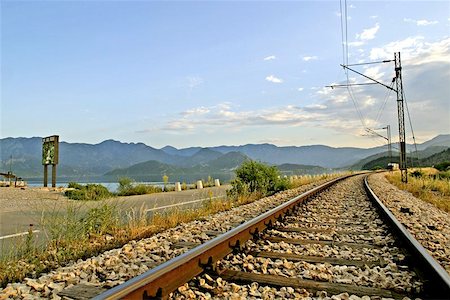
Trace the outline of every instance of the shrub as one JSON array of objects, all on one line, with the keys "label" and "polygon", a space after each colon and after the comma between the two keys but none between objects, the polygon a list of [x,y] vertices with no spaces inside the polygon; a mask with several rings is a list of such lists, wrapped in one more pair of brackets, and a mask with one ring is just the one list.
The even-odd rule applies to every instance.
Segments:
[{"label": "shrub", "polygon": [[446,171],[444,171],[439,173],[438,176],[439,179],[445,180],[449,180],[450,178],[450,170]]},{"label": "shrub", "polygon": [[76,200],[100,200],[113,197],[114,196],[105,186],[98,184],[89,184],[83,185],[75,183],[69,183],[69,187],[75,190],[69,190],[64,193],[69,199]]},{"label": "shrub", "polygon": [[118,195],[120,196],[124,196],[139,195],[157,193],[162,192],[162,189],[159,187],[150,185],[146,185],[142,184],[134,185],[132,179],[124,177],[119,179]]},{"label": "shrub", "polygon": [[164,187],[164,191],[168,191],[166,189],[169,179],[169,178],[165,173],[162,178],[163,179]]},{"label": "shrub", "polygon": [[446,162],[442,162],[438,164],[437,164],[434,166],[437,170],[442,171],[450,170],[450,161],[444,161]]},{"label": "shrub", "polygon": [[68,184],[68,188],[81,189],[82,189],[82,185],[75,182],[69,182]]},{"label": "shrub", "polygon": [[412,177],[419,178],[423,177],[424,173],[422,171],[418,170],[413,170],[415,171],[411,172],[410,176],[411,174]]},{"label": "shrub", "polygon": [[132,184],[133,182],[131,178],[126,177],[121,177],[123,178],[119,178],[118,182],[119,184],[118,190],[119,192],[131,189],[133,187]]},{"label": "shrub", "polygon": [[111,231],[119,225],[119,219],[117,209],[113,206],[104,205],[97,208],[90,209],[85,217],[80,220],[80,224],[83,224],[84,232],[90,234],[94,233],[97,234],[103,234]]},{"label": "shrub", "polygon": [[269,166],[259,162],[250,160],[245,162],[235,171],[236,177],[231,183],[233,188],[227,193],[231,196],[236,197],[240,195],[245,195],[254,193],[258,193],[262,196],[268,195],[283,190],[288,189],[290,185],[287,179],[281,179],[277,168],[273,166]]}]

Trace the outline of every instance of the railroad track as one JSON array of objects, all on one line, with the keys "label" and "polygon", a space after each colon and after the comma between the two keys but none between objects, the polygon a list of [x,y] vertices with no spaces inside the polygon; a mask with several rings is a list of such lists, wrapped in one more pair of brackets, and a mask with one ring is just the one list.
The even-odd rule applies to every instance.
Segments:
[{"label": "railroad track", "polygon": [[201,245],[192,244],[183,246],[193,249],[99,295],[95,299],[203,298],[298,298],[312,296],[322,297],[336,295],[343,300],[351,295],[401,299],[407,297],[448,299],[450,294],[450,280],[448,275],[432,257],[406,231],[392,216],[388,210],[379,204],[367,184],[363,182],[363,174],[351,177],[334,180],[301,195]]}]

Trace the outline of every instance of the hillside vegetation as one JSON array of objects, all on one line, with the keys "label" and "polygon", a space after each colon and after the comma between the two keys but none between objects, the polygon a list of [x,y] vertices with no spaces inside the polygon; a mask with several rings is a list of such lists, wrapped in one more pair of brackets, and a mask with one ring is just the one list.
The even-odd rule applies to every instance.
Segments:
[{"label": "hillside vegetation", "polygon": [[[445,150],[427,157],[421,158],[418,160],[414,157],[407,157],[407,165],[415,167],[431,167],[435,165],[446,161],[450,161],[450,148],[445,149]],[[361,170],[369,170],[379,168],[386,168],[389,162],[399,163],[399,156],[393,156],[392,159],[387,156],[383,156],[370,161],[362,165]]]},{"label": "hillside vegetation", "polygon": [[[385,151],[385,147],[377,147],[368,149],[348,147],[337,148],[321,145],[279,147],[271,144],[250,144],[238,146],[221,146],[204,148],[194,147],[179,149],[169,146],[160,149],[156,149],[142,143],[124,143],[112,140],[107,140],[98,144],[92,144],[60,142],[60,162],[58,166],[58,178],[71,181],[78,181],[82,178],[101,176],[116,169],[125,169],[134,165],[150,161],[154,161],[180,168],[190,168],[200,165],[213,165],[214,160],[233,152],[238,153],[251,159],[264,162],[273,165],[291,164],[317,166],[325,168],[341,168],[355,164],[362,159]],[[14,173],[23,178],[43,178],[43,169],[41,163],[42,142],[40,137],[32,138],[8,138],[0,139],[0,172],[7,172],[11,166]],[[436,147],[450,147],[450,134],[444,134],[417,146],[419,150]]]}]

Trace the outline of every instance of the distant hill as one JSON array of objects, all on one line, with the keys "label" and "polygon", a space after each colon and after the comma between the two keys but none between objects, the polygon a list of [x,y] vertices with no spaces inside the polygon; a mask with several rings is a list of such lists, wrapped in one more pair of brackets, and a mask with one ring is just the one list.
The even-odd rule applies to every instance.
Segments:
[{"label": "distant hill", "polygon": [[312,175],[317,174],[328,173],[332,170],[318,166],[305,165],[293,164],[283,164],[278,166],[277,166],[281,173],[285,175],[291,175],[310,174]]},{"label": "distant hill", "polygon": [[124,177],[136,177],[150,175],[156,175],[160,178],[165,174],[174,174],[176,173],[183,174],[185,169],[166,164],[153,160],[145,162],[139,163],[126,168],[115,169],[111,171],[104,174],[105,176]]},{"label": "distant hill", "polygon": [[443,151],[432,155],[428,157],[423,159],[420,162],[422,167],[423,166],[433,166],[439,163],[445,162],[446,161],[450,161],[450,148],[447,148],[447,149]]},{"label": "distant hill", "polygon": [[207,163],[217,159],[223,155],[222,153],[206,148],[202,148],[199,150],[187,159],[185,160],[189,166],[193,166],[199,164],[207,164]]},{"label": "distant hill", "polygon": [[[186,179],[191,177],[197,179],[211,176],[215,178],[230,178],[234,175],[234,170],[240,166],[245,161],[251,159],[239,152],[231,152],[221,155],[217,158],[206,163],[198,164],[192,167],[178,167],[154,161],[149,161],[141,163],[125,168],[116,169],[105,174],[106,177],[118,178],[123,177],[128,177],[140,180],[148,180],[148,178],[157,178],[154,180],[161,180],[162,176],[166,174],[171,178],[182,178]],[[286,175],[303,174],[319,174],[328,172],[331,170],[317,166],[293,164],[282,164],[277,166],[281,173]]]},{"label": "distant hill", "polygon": [[[137,180],[148,181],[160,181],[163,175],[166,175],[173,179],[191,181],[203,178],[210,176],[224,180],[229,180],[233,175],[234,170],[241,165],[244,161],[250,159],[246,156],[237,152],[232,152],[225,154],[219,154],[220,156],[206,163],[202,163],[191,167],[179,167],[162,163],[155,161],[149,161],[136,164],[126,168],[122,168],[107,172],[104,176],[108,178],[112,178],[129,177]],[[211,151],[209,155],[213,154]]]},{"label": "distant hill", "polygon": [[229,152],[213,160],[202,166],[203,169],[211,171],[215,170],[226,171],[233,171],[242,164],[245,160],[251,159],[247,156],[239,152]]},{"label": "distant hill", "polygon": [[[192,147],[183,149],[167,146],[161,149],[157,149],[141,143],[124,143],[112,140],[107,140],[97,144],[74,143],[60,142],[60,163],[58,167],[58,177],[72,178],[76,180],[94,176],[101,176],[116,169],[125,169],[134,165],[150,161],[154,161],[182,169],[195,168],[190,171],[221,170],[231,167],[219,159],[225,154],[230,154],[229,161],[241,161],[243,156],[273,165],[281,165],[285,164],[318,166],[324,168],[346,168],[369,156],[385,152],[385,147],[378,147],[365,149],[348,147],[336,148],[320,145],[279,147],[269,144],[250,144],[238,146],[223,146],[203,148],[199,147]],[[6,138],[0,139],[0,172],[7,172],[11,165],[13,172],[22,178],[42,178],[41,151],[42,144],[40,136],[31,138]],[[418,145],[418,149],[424,151],[437,151],[450,144],[450,134],[438,136],[429,141]]]},{"label": "distant hill", "polygon": [[[363,169],[369,165],[373,165],[373,162],[381,158],[385,157],[387,159],[383,159],[377,162],[381,163],[386,160],[386,164],[380,165],[382,166],[387,165],[388,161],[388,152],[382,152],[367,157],[359,161],[350,167],[348,168],[354,170],[359,170]],[[407,157],[412,158],[410,157],[422,159],[430,156],[434,154],[439,153],[449,148],[445,146],[429,146],[423,150],[419,150],[417,153],[413,152],[407,154]],[[398,151],[394,150],[392,155],[397,157],[396,161],[391,162],[398,162]]]},{"label": "distant hill", "polygon": [[[450,147],[445,150],[427,157],[419,156],[419,161],[414,157],[407,157],[407,163],[408,167],[430,167],[436,164],[446,161],[450,161]],[[382,167],[382,168],[386,167],[389,162],[399,163],[399,157],[397,152],[396,155],[391,159],[387,156],[382,156],[367,162],[363,165],[362,165],[361,169],[365,170],[369,170],[375,167]]]},{"label": "distant hill", "polygon": [[450,147],[450,134],[443,134],[435,137],[430,140],[418,145],[417,144],[418,150],[423,150],[430,147],[435,146],[439,146]]}]

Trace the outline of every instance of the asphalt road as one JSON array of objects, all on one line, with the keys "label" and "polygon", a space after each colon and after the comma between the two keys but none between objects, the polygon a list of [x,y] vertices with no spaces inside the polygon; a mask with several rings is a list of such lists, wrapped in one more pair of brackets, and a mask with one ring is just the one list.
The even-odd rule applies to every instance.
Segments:
[{"label": "asphalt road", "polygon": [[36,190],[31,189],[25,190],[4,188],[0,189],[0,252],[9,251],[21,243],[29,230],[35,230],[34,235],[37,240],[46,240],[46,236],[48,229],[45,225],[45,220],[52,215],[60,216],[70,214],[80,214],[94,208],[99,208],[105,205],[114,206],[123,211],[129,211],[132,209],[138,213],[144,212],[148,215],[177,207],[178,209],[191,208],[201,206],[205,200],[221,198],[226,196],[226,191],[230,186],[223,186],[219,187],[206,188],[199,190],[190,190],[178,192],[171,192],[123,197],[118,197],[101,201],[77,201],[69,200],[59,192]]}]

